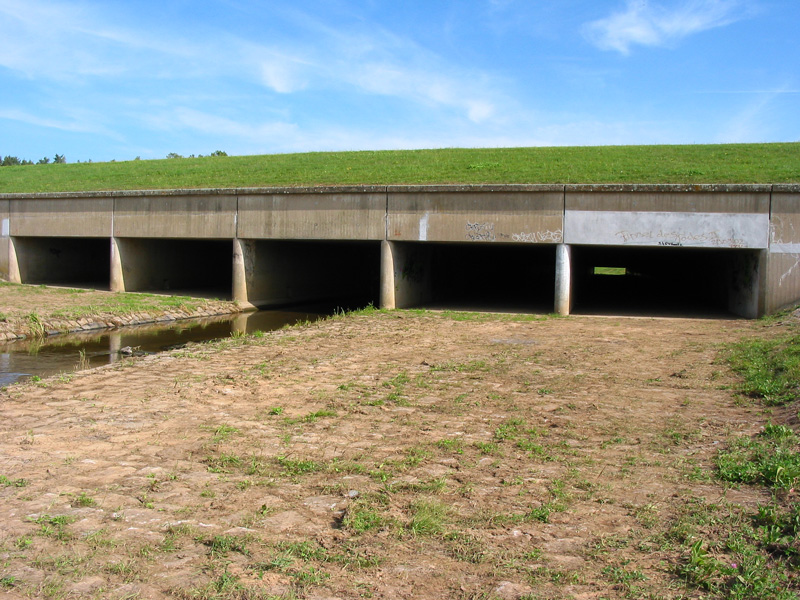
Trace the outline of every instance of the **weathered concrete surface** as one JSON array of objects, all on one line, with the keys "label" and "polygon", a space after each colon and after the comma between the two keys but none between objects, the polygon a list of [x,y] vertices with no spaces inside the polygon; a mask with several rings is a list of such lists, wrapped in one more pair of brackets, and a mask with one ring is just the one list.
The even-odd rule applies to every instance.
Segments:
[{"label": "weathered concrete surface", "polygon": [[199,193],[198,194],[125,196],[115,198],[113,236],[123,238],[201,238],[232,239],[236,236],[236,218],[237,202],[235,194]]},{"label": "weathered concrete surface", "polygon": [[772,211],[770,227],[770,253],[767,271],[766,312],[771,313],[800,299],[800,185],[774,185],[772,197]]},{"label": "weathered concrete surface", "polygon": [[21,237],[110,237],[112,221],[113,199],[107,198],[64,197],[55,199],[49,198],[10,199],[10,235]]},{"label": "weathered concrete surface", "polygon": [[554,243],[562,242],[563,235],[563,185],[540,185],[521,186],[388,186],[387,237],[389,241],[447,242]]},{"label": "weathered concrete surface", "polygon": [[768,239],[771,186],[685,186],[681,185],[615,186],[574,185],[565,187],[565,243],[593,245],[673,246],[722,248],[768,248]]},{"label": "weathered concrete surface", "polygon": [[244,239],[343,240],[382,240],[385,236],[386,195],[384,187],[367,186],[358,188],[294,188],[267,190],[262,193],[250,193],[238,197],[238,237]]}]

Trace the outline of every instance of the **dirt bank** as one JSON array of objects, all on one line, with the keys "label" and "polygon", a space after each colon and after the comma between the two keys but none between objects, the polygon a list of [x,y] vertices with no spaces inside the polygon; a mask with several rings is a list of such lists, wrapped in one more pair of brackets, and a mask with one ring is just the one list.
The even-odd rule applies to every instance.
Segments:
[{"label": "dirt bank", "polygon": [[737,400],[729,371],[717,360],[720,344],[786,329],[747,321],[575,317],[519,320],[399,312],[339,318],[251,338],[236,338],[33,384],[13,386],[0,395],[0,523],[0,574],[8,597],[167,598],[264,598],[270,595],[310,598],[545,598],[700,597],[675,573],[686,552],[675,527],[702,527],[691,518],[750,507],[765,499],[759,490],[726,488],[713,478],[712,458],[732,435],[756,432],[767,418],[760,408]]}]

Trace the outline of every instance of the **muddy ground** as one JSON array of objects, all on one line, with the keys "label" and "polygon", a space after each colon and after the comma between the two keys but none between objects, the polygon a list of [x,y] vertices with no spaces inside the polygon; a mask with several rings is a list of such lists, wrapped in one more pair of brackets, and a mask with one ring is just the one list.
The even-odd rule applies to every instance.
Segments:
[{"label": "muddy ground", "polygon": [[0,394],[0,560],[0,597],[99,598],[645,598],[702,597],[678,575],[699,514],[750,509],[767,499],[762,489],[724,487],[713,475],[713,457],[731,436],[756,433],[767,419],[782,419],[735,395],[736,380],[719,357],[722,345],[750,336],[784,333],[793,325],[744,321],[597,317],[537,318],[396,312],[342,317],[255,337],[234,338],[72,375],[11,387]]}]

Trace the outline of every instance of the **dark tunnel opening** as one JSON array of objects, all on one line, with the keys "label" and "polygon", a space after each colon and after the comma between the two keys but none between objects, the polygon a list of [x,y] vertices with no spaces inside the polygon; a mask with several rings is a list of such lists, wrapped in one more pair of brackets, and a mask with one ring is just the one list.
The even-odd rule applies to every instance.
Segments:
[{"label": "dark tunnel opening", "polygon": [[27,237],[18,237],[13,240],[22,283],[64,286],[80,288],[108,290],[110,275],[110,238]]},{"label": "dark tunnel opening", "polygon": [[227,240],[164,239],[147,238],[117,238],[126,291],[192,296],[230,300],[232,293],[232,242]]},{"label": "dark tunnel opening", "polygon": [[425,244],[420,250],[429,253],[431,269],[431,299],[425,306],[448,309],[505,312],[552,313],[554,300],[555,246],[541,245],[437,244]]},{"label": "dark tunnel opening", "polygon": [[337,310],[355,310],[369,305],[378,306],[380,302],[380,241],[308,241],[252,240],[244,242],[250,250],[246,251],[248,267],[247,295],[250,302],[260,308],[314,304],[321,313]]},{"label": "dark tunnel opening", "polygon": [[741,296],[751,294],[749,289],[737,289],[741,280],[748,278],[749,269],[758,259],[758,251],[702,248],[572,246],[572,312],[576,314],[630,314],[660,316],[696,316],[719,317],[731,316]]}]

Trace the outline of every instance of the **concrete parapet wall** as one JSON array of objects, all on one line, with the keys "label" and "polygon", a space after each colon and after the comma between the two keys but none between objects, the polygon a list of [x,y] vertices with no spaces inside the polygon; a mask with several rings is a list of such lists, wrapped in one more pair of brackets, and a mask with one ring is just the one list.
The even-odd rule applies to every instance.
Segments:
[{"label": "concrete parapet wall", "polygon": [[329,240],[339,239],[360,240],[383,240],[385,235],[386,195],[385,188],[377,186],[365,186],[357,188],[292,188],[265,190],[263,194],[255,190],[238,196],[238,237],[245,239]]},{"label": "concrete parapet wall", "polygon": [[768,242],[771,185],[728,186],[712,185],[658,185],[620,186],[570,185],[565,188],[565,242],[571,244],[653,246],[675,246],[721,248],[768,248]]},{"label": "concrete parapet wall", "polygon": [[563,237],[563,185],[517,185],[497,186],[476,185],[470,186],[389,186],[387,208],[387,239],[391,241],[448,242],[552,243],[560,243]]}]

